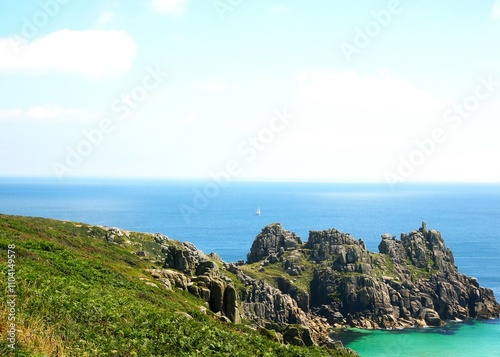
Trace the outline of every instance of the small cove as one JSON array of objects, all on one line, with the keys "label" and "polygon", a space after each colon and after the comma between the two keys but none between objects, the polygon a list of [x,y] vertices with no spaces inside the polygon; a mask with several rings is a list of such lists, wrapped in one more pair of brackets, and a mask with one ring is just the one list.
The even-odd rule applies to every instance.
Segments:
[{"label": "small cove", "polygon": [[500,356],[500,320],[477,321],[469,320],[462,323],[450,323],[445,326],[438,328],[410,329],[398,330],[370,330],[350,329],[334,337],[341,340],[346,346],[355,350],[363,357],[378,357],[387,356],[396,357],[400,356],[413,357],[425,357],[429,356],[450,357],[483,356]]}]

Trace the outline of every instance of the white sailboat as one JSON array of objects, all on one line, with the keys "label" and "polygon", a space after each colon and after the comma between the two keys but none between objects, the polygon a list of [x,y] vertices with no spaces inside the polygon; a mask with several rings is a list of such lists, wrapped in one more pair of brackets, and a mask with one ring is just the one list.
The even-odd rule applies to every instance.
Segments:
[{"label": "white sailboat", "polygon": [[258,207],[255,215],[260,216],[261,214],[261,212],[260,207]]}]

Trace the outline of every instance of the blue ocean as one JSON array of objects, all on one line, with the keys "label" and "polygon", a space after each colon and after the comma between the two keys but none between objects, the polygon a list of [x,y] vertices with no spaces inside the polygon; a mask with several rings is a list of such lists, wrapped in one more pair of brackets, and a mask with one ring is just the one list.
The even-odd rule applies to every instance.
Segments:
[{"label": "blue ocean", "polygon": [[[500,185],[488,184],[403,184],[393,187],[383,184],[267,182],[240,182],[222,183],[195,181],[151,181],[98,180],[0,179],[0,213],[44,217],[83,222],[97,225],[114,226],[129,230],[162,233],[174,239],[191,242],[206,252],[217,252],[227,263],[245,259],[254,238],[266,224],[277,222],[307,240],[309,230],[337,229],[363,239],[370,250],[377,251],[381,233],[389,233],[396,236],[420,228],[422,220],[427,222],[427,227],[441,231],[448,247],[453,251],[456,264],[462,273],[477,277],[482,285],[493,289],[498,300],[500,296]],[[345,335],[345,343],[365,356],[500,356],[500,326],[496,320],[488,323],[471,323],[450,326],[443,330],[391,332],[381,331],[351,331]],[[471,354],[464,344],[476,342]],[[445,353],[442,346],[449,346]],[[392,351],[388,346],[396,344]],[[261,215],[255,214],[259,207]]]}]

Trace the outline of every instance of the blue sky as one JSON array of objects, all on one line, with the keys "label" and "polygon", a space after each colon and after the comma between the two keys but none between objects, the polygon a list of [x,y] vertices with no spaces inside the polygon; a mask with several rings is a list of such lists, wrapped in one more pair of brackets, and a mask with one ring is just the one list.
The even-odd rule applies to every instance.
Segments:
[{"label": "blue sky", "polygon": [[226,177],[237,179],[361,181],[431,181],[500,182],[498,134],[500,130],[500,4],[493,1],[357,1],[171,0],[115,1],[43,0],[39,1],[3,1],[0,6],[0,176],[197,178]]}]

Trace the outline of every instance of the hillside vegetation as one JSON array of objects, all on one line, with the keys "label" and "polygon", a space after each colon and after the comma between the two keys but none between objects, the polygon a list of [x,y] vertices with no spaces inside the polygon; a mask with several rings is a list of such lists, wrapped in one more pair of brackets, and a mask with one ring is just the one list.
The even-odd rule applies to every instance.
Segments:
[{"label": "hillside vegetation", "polygon": [[[156,243],[152,234],[130,233],[124,237],[116,237],[114,242],[109,242],[109,229],[84,224],[45,219],[0,215],[0,267],[3,273],[1,280],[2,291],[8,296],[9,263],[15,270],[15,310],[16,341],[15,350],[10,348],[8,337],[10,325],[8,299],[2,298],[0,304],[0,356],[240,356],[341,356],[345,353],[314,346],[300,347],[281,344],[274,341],[272,332],[259,332],[244,321],[240,324],[226,323],[206,308],[202,300],[187,292],[176,289],[169,290],[162,287],[147,270],[162,268],[161,245]],[[138,249],[147,252],[147,258],[136,255]],[[12,253],[10,263],[7,252]]]}]

